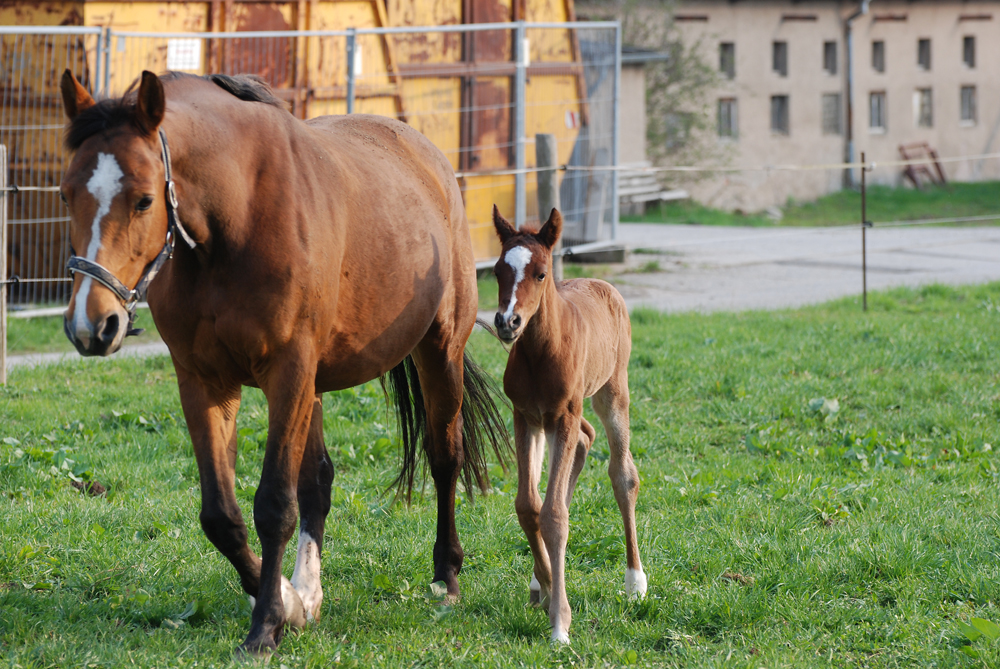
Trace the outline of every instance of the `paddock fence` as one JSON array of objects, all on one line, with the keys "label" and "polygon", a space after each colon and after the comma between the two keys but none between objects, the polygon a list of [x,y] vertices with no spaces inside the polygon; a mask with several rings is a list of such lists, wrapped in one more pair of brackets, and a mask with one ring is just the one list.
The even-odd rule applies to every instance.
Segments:
[{"label": "paddock fence", "polygon": [[393,117],[411,125],[430,138],[451,161],[463,193],[477,260],[486,262],[499,251],[490,217],[493,203],[520,225],[538,218],[533,139],[537,132],[556,135],[558,164],[604,169],[561,173],[560,196],[568,244],[591,244],[614,240],[618,218],[617,171],[618,106],[621,60],[621,34],[618,22],[540,23],[515,22],[442,26],[309,31],[190,33],[135,32],[103,28],[0,27],[0,145],[6,146],[8,161],[5,209],[8,219],[0,279],[7,281],[7,303],[12,309],[66,304],[72,282],[64,266],[69,254],[67,213],[57,194],[68,157],[62,146],[64,122],[59,80],[68,67],[96,98],[121,95],[144,70],[257,75],[265,80],[295,116],[305,119],[327,114],[370,113]]}]

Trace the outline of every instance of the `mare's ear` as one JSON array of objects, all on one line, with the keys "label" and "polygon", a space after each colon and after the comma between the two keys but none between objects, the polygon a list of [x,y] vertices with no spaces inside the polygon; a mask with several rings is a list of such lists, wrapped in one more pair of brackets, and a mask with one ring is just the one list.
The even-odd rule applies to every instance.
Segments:
[{"label": "mare's ear", "polygon": [[500,214],[498,207],[494,203],[493,212],[493,221],[498,235],[502,244],[504,244],[512,237],[517,234],[517,230]]},{"label": "mare's ear", "polygon": [[563,219],[560,212],[557,209],[553,208],[548,220],[535,236],[538,241],[546,247],[552,249],[562,233]]},{"label": "mare's ear", "polygon": [[157,76],[149,71],[143,71],[140,85],[138,89],[136,111],[138,125],[148,134],[153,134],[158,128],[164,118],[166,105],[165,94],[162,84]]},{"label": "mare's ear", "polygon": [[67,116],[71,121],[81,112],[93,106],[95,102],[93,98],[89,93],[75,78],[70,69],[66,69],[62,76],[60,84],[64,105],[64,109]]}]

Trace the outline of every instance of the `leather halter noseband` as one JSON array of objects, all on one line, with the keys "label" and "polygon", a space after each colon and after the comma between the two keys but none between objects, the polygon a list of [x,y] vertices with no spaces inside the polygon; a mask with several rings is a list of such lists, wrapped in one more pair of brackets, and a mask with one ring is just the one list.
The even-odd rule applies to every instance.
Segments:
[{"label": "leather halter noseband", "polygon": [[176,214],[178,203],[172,177],[170,153],[165,132],[160,128],[161,156],[165,168],[166,194],[166,206],[168,221],[168,228],[164,247],[153,261],[147,265],[135,287],[131,290],[108,270],[101,265],[82,257],[74,255],[69,258],[67,267],[70,272],[84,274],[99,282],[116,294],[128,311],[128,328],[125,336],[139,335],[144,330],[133,328],[138,303],[145,291],[167,261],[172,258],[176,236],[179,235],[192,250],[197,245],[182,225]]}]

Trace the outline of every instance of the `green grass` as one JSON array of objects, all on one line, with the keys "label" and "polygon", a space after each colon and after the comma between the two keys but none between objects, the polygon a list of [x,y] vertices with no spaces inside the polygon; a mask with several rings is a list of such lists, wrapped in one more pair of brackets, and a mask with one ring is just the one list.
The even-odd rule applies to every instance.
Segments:
[{"label": "green grass", "polygon": [[[646,602],[630,604],[621,594],[624,569],[620,519],[605,472],[608,450],[600,435],[573,500],[567,586],[574,613],[571,648],[550,647],[546,614],[525,607],[531,560],[512,507],[517,476],[496,471],[492,496],[458,506],[458,526],[466,552],[462,602],[442,609],[427,596],[435,511],[429,494],[408,507],[390,506],[380,492],[398,469],[393,433],[377,383],[325,396],[325,431],[337,474],[323,557],[324,607],[320,623],[284,641],[270,666],[605,667],[627,665],[678,667],[988,667],[1000,665],[1000,643],[967,637],[972,618],[1000,623],[1000,462],[1000,284],[958,288],[932,287],[875,294],[865,315],[854,298],[792,311],[670,316],[644,310],[633,313],[632,448],[643,480],[637,509],[641,551],[651,587]],[[0,397],[0,655],[9,667],[224,666],[247,630],[250,610],[234,572],[199,530],[198,479],[169,361],[155,358],[15,371]],[[238,499],[248,513],[259,472],[267,411],[260,392],[247,390],[239,420]],[[472,338],[472,353],[497,377],[506,356],[498,343],[479,332]],[[71,475],[108,486],[107,497],[87,497],[70,486]]]},{"label": "green grass", "polygon": [[[26,319],[8,318],[8,326],[7,345],[9,354],[38,353],[70,353],[76,351],[63,332],[63,321],[62,316]],[[142,334],[128,339],[127,344],[152,342],[160,339],[152,318],[148,310],[139,310],[136,320],[136,326],[146,330]]]},{"label": "green grass", "polygon": [[[826,226],[855,224],[860,222],[860,191],[843,190],[807,203],[790,202],[782,208],[783,218],[776,222],[761,213],[748,214],[737,212],[727,212],[706,207],[692,201],[662,203],[641,216],[622,216],[623,222],[648,222],[711,225],[759,226]],[[892,188],[884,186],[873,186],[867,189],[867,217],[876,223],[883,222],[1000,214],[1000,182],[982,182],[977,183],[954,183],[941,188],[930,187],[920,191],[908,188]]]}]

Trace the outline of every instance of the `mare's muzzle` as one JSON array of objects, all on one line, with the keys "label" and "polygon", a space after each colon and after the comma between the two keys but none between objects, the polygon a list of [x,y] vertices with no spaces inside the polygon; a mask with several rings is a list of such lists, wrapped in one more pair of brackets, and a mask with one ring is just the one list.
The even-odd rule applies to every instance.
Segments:
[{"label": "mare's muzzle", "polygon": [[[114,311],[103,317],[86,332],[77,332],[70,320],[64,315],[64,331],[67,337],[82,356],[107,356],[120,349],[125,336],[124,329],[129,322],[126,314]],[[78,305],[78,308],[86,309],[86,305]]]}]

